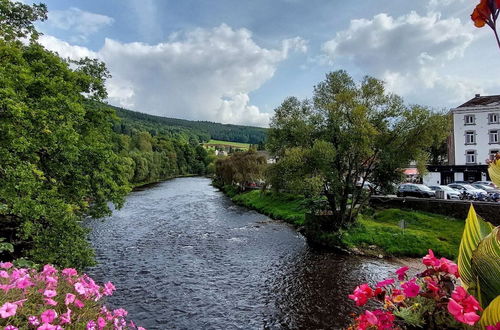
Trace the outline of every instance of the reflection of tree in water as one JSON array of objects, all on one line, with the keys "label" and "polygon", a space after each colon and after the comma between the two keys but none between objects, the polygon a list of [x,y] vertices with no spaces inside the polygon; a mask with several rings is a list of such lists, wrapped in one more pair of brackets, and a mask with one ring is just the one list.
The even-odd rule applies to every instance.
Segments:
[{"label": "reflection of tree in water", "polygon": [[322,329],[341,328],[347,326],[351,320],[350,314],[359,311],[351,300],[347,297],[357,285],[367,282],[373,284],[388,277],[398,266],[382,260],[339,255],[334,253],[320,252],[310,249],[306,249],[289,258],[287,266],[286,262],[279,269],[283,271],[276,275],[269,285],[268,309],[271,314],[265,316],[264,325],[266,329],[284,328],[289,329]]}]

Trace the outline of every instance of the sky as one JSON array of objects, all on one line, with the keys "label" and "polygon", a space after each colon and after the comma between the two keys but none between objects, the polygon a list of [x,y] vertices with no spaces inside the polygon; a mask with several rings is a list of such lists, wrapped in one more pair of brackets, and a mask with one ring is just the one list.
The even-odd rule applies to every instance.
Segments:
[{"label": "sky", "polygon": [[112,75],[107,84],[110,104],[141,112],[169,117],[267,127],[274,111],[286,97],[311,98],[314,86],[322,81],[328,72],[344,69],[359,82],[366,74],[383,80],[388,90],[403,97],[408,104],[420,104],[438,110],[454,108],[478,94],[500,94],[500,52],[488,27],[476,29],[469,17],[477,0],[362,0],[352,1],[316,0],[45,0],[49,10],[49,19],[36,25],[44,35],[39,40],[46,48],[58,52],[62,57],[75,59],[87,56],[97,58],[105,62]]}]

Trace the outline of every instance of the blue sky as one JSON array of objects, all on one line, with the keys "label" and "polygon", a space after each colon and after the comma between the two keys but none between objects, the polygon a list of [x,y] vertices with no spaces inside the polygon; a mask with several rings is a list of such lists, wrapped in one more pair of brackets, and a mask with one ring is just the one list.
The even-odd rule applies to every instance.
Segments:
[{"label": "blue sky", "polygon": [[287,96],[310,97],[314,86],[331,70],[345,69],[358,80],[369,74],[385,81],[389,90],[404,97],[408,103],[417,103],[439,109],[455,107],[477,94],[500,94],[499,70],[500,52],[496,47],[491,30],[474,28],[468,17],[476,2],[469,0],[422,0],[418,1],[378,0],[341,1],[325,0],[186,0],[180,1],[158,0],[92,0],[80,1],[46,0],[50,18],[37,26],[45,34],[40,40],[47,48],[59,52],[61,56],[76,58],[84,56],[96,57],[106,62],[113,76],[108,85],[110,103],[143,112],[172,117],[266,126],[273,111]]}]

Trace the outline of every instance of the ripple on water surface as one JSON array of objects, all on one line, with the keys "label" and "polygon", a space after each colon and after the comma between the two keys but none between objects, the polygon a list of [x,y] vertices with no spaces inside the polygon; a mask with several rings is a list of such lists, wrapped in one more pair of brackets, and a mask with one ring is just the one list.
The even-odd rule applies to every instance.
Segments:
[{"label": "ripple on water surface", "polygon": [[209,179],[196,177],[175,179],[130,194],[124,207],[105,220],[90,220],[91,236],[99,265],[88,272],[100,281],[113,281],[118,289],[109,301],[110,305],[129,309],[129,317],[148,329],[321,329],[341,328],[349,322],[348,315],[355,310],[346,296],[355,286],[364,281],[375,282],[387,276],[396,266],[388,262],[314,251],[308,247],[303,237],[286,224],[274,221],[253,211],[234,206],[230,200],[211,186]]}]

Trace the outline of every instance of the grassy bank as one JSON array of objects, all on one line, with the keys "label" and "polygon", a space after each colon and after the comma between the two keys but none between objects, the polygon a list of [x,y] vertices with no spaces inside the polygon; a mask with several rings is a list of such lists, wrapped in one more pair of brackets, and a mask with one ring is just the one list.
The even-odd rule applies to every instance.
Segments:
[{"label": "grassy bank", "polygon": [[[342,243],[350,248],[358,248],[364,251],[369,250],[375,246],[386,255],[415,257],[419,257],[426,254],[428,249],[433,249],[439,255],[456,260],[459,245],[464,225],[463,221],[439,215],[416,211],[393,209],[384,209],[361,215],[357,224],[342,234]],[[254,209],[275,219],[281,219],[299,226],[304,224],[305,212],[300,196],[270,192],[251,191],[243,194],[232,195],[232,199],[236,203]],[[400,228],[401,219],[405,221],[405,230]],[[326,242],[330,237],[325,232],[324,238]]]}]

